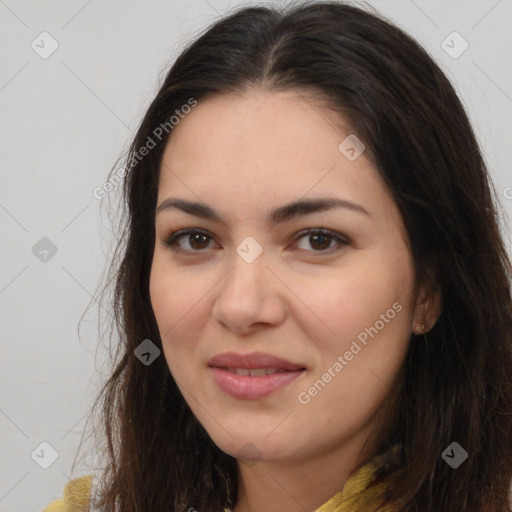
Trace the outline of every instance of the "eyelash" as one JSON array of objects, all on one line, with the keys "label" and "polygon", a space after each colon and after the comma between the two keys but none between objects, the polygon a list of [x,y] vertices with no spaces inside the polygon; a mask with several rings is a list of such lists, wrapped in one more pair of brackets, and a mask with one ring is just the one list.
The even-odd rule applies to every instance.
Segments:
[{"label": "eyelash", "polygon": [[[196,234],[203,235],[211,240],[214,239],[206,232],[199,229],[188,229],[171,232],[168,236],[162,243],[165,246],[170,247],[175,253],[197,253],[193,255],[203,254],[209,249],[193,250],[182,249],[177,243],[179,239],[187,235],[194,235]],[[341,249],[344,246],[349,245],[349,242],[338,234],[330,230],[322,228],[311,228],[298,233],[296,241],[297,241],[304,237],[314,235],[323,235],[338,243],[339,247],[333,251],[332,249],[307,251],[308,252],[323,254],[329,254]]]}]

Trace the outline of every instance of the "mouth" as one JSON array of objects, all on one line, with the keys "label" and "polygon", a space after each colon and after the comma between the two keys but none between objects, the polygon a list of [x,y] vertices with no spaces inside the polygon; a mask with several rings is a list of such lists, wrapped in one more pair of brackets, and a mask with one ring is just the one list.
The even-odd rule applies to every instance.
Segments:
[{"label": "mouth", "polygon": [[208,363],[209,366],[237,371],[242,370],[255,370],[260,372],[259,375],[263,375],[262,370],[273,372],[274,369],[276,372],[283,371],[294,371],[302,369],[306,369],[305,365],[295,363],[271,354],[259,352],[246,353],[226,352],[214,356]]},{"label": "mouth", "polygon": [[[218,367],[221,369],[229,372],[233,374],[241,375],[246,376],[257,377],[267,375],[272,375],[278,373],[284,373],[298,370],[287,370],[275,368],[245,368],[223,367]],[[302,371],[306,368],[301,368]]]},{"label": "mouth", "polygon": [[235,398],[245,400],[254,400],[261,399],[288,385],[304,374],[308,369],[303,365],[294,363],[270,354],[260,353],[245,354],[230,352],[217,355],[209,361],[209,371],[221,391]]}]

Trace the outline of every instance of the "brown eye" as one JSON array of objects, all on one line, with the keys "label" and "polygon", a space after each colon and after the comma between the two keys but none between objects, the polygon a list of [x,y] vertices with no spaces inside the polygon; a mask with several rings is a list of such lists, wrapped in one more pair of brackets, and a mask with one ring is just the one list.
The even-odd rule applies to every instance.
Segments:
[{"label": "brown eye", "polygon": [[306,239],[308,245],[314,250],[312,251],[306,247],[305,250],[312,252],[332,252],[328,250],[333,248],[332,242],[335,242],[334,247],[338,244],[338,248],[349,244],[349,242],[336,233],[329,230],[321,229],[310,229],[302,233],[297,240]]},{"label": "brown eye", "polygon": [[309,240],[312,245],[312,247],[316,249],[323,250],[328,249],[332,241],[332,240],[328,235],[318,234],[311,234],[313,235],[309,235]]},{"label": "brown eye", "polygon": [[[171,234],[163,243],[164,245],[169,247],[178,252],[184,251],[185,252],[200,252],[203,250],[208,248],[208,242],[213,239],[205,232],[198,230],[186,230],[184,231],[179,231]],[[182,238],[188,245],[188,247],[179,244]]]},{"label": "brown eye", "polygon": [[201,233],[193,233],[195,234],[190,234],[188,240],[190,245],[195,249],[204,249],[205,247],[204,248],[205,240],[207,243],[207,235],[205,235]]}]

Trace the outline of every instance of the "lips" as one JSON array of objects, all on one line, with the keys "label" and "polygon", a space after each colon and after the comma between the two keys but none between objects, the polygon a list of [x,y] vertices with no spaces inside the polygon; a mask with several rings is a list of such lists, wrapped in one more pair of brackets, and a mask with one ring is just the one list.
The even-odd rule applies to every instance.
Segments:
[{"label": "lips", "polygon": [[214,357],[209,361],[208,366],[226,369],[247,369],[251,370],[264,369],[274,369],[277,371],[295,371],[305,369],[305,366],[293,363],[284,359],[274,356],[270,354],[257,352],[244,354],[232,352],[225,352]]},{"label": "lips", "polygon": [[254,376],[272,375],[276,373],[283,373],[291,370],[278,369],[274,367],[265,367],[252,369],[237,367],[238,368],[226,367],[220,368],[238,375],[242,375],[256,377]]},{"label": "lips", "polygon": [[306,367],[269,354],[261,353],[242,354],[231,352],[227,352],[216,356],[209,361],[210,371],[214,380],[223,392],[237,399],[250,400],[261,399],[288,385],[305,373]]}]

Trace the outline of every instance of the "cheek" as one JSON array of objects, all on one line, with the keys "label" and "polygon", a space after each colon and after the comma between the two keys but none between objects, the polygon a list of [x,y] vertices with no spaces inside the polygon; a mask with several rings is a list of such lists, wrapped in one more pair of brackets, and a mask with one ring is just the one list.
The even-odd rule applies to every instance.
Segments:
[{"label": "cheek", "polygon": [[193,276],[188,272],[168,263],[169,256],[162,249],[156,249],[152,265],[149,284],[151,303],[161,334],[166,334],[163,338],[172,337],[180,328],[180,324],[187,323],[188,317],[200,308],[200,301],[205,297],[209,288],[207,276],[200,276],[196,270]]},{"label": "cheek", "polygon": [[[304,291],[311,299],[312,309],[322,313],[322,319],[332,332],[322,337],[314,337],[314,330],[310,328],[310,340],[317,340],[321,361],[307,384],[318,387],[320,397],[314,400],[319,410],[334,402],[340,406],[328,414],[326,419],[352,414],[362,419],[370,416],[387,392],[401,365],[410,339],[412,310],[409,299],[412,285],[412,272],[410,267],[403,265],[398,268],[373,261],[371,265],[352,268],[336,280],[326,280],[318,293]],[[320,380],[329,382],[324,387]]]},{"label": "cheek", "polygon": [[151,303],[158,327],[165,357],[173,374],[188,361],[192,359],[186,356],[195,350],[195,340],[200,339],[196,334],[196,329],[200,328],[197,315],[200,310],[201,301],[206,292],[199,287],[195,281],[186,280],[182,274],[161,264],[156,257],[152,267],[149,284]]},{"label": "cheek", "polygon": [[[362,420],[372,414],[387,392],[401,366],[410,337],[412,312],[409,300],[412,274],[407,266],[400,271],[394,270],[387,265],[377,265],[374,260],[373,265],[340,272],[336,280],[326,280],[315,292],[304,287],[302,292],[308,297],[311,309],[318,313],[324,325],[310,315],[309,323],[303,320],[302,329],[307,330],[309,339],[317,345],[318,363],[309,379],[302,389],[307,392],[308,386],[313,386],[312,393],[320,395],[311,409],[326,407],[331,411],[325,418],[335,418],[354,415]],[[340,404],[336,410],[328,408],[329,403]]]},{"label": "cheek", "polygon": [[[401,323],[406,315],[403,311],[408,310],[409,277],[407,273],[396,275],[387,268],[375,264],[367,267],[339,269],[335,277],[327,276],[321,281],[315,280],[305,281],[300,289],[300,296],[307,297],[307,305],[312,314],[302,315],[302,328],[308,332],[309,339],[316,340],[325,347],[327,354],[332,351],[327,349],[344,350],[357,335],[378,322],[378,328],[382,324],[381,315],[385,315],[385,320],[392,316],[392,321],[386,324],[386,331],[392,323]],[[393,309],[394,303],[400,303],[402,311],[400,315],[395,315],[397,306]]]}]

